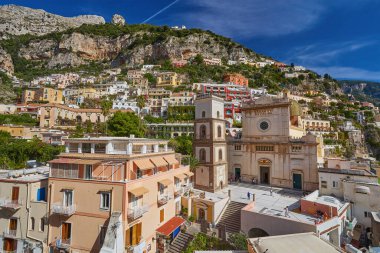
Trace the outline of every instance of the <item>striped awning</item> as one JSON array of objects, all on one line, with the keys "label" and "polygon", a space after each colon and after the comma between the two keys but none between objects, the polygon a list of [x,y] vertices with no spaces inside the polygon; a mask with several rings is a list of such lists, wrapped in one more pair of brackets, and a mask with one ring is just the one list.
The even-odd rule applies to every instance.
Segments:
[{"label": "striped awning", "polygon": [[167,163],[162,157],[152,157],[154,158],[150,158],[151,162],[157,167],[163,167],[168,165],[168,161]]},{"label": "striped awning", "polygon": [[159,183],[165,186],[167,186],[173,183],[170,179],[162,179],[164,180],[160,180]]},{"label": "striped awning", "polygon": [[170,165],[179,164],[178,159],[177,161],[174,157],[170,156],[164,156],[164,158],[169,164]]},{"label": "striped awning", "polygon": [[140,170],[145,170],[152,169],[156,166],[148,159],[141,159],[139,160],[135,160],[134,162],[136,165]]},{"label": "striped awning", "polygon": [[185,179],[187,176],[184,174],[177,174],[179,175],[175,175],[175,177],[181,180]]},{"label": "striped awning", "polygon": [[184,174],[189,177],[193,176],[194,174],[195,173],[188,171],[190,172],[185,172]]},{"label": "striped awning", "polygon": [[149,190],[147,188],[143,187],[139,187],[132,190],[129,190],[130,193],[136,196],[140,196],[149,192]]}]

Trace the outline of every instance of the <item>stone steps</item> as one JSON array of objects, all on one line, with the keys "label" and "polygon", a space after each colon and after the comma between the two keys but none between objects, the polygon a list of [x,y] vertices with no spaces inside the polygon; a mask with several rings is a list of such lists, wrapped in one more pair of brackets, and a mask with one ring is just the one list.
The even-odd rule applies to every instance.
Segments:
[{"label": "stone steps", "polygon": [[240,232],[241,228],[241,209],[247,204],[231,201],[226,209],[223,214],[217,226],[222,225],[226,226],[226,231],[230,233],[236,233]]},{"label": "stone steps", "polygon": [[180,232],[178,236],[175,238],[171,244],[168,249],[168,253],[180,253],[186,249],[186,248],[193,238],[193,236],[185,232],[185,233]]}]

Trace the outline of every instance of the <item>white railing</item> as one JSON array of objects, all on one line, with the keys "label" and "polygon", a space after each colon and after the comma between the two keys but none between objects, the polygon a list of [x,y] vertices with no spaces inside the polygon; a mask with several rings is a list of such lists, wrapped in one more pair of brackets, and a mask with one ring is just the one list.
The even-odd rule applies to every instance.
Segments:
[{"label": "white railing", "polygon": [[193,189],[193,183],[187,183],[187,184],[183,186],[184,193],[185,192],[186,192],[192,189]]},{"label": "white railing", "polygon": [[336,226],[340,225],[340,221],[339,217],[335,217],[328,219],[329,220],[323,222],[319,224],[317,224],[317,232],[318,234],[323,231],[325,231]]},{"label": "white railing", "polygon": [[68,206],[64,205],[61,203],[56,203],[54,204],[53,204],[51,209],[53,213],[58,214],[65,215],[69,216],[75,213],[76,211],[76,205],[73,204],[73,205]]},{"label": "white railing", "polygon": [[184,191],[183,188],[179,187],[178,188],[176,187],[174,191],[174,195],[177,197],[183,194]]},{"label": "white railing", "polygon": [[17,230],[13,230],[8,228],[3,232],[3,236],[5,237],[12,238],[16,238],[17,232]]},{"label": "white railing", "polygon": [[142,205],[144,206],[140,206],[128,208],[128,212],[127,214],[129,219],[133,219],[134,220],[140,217],[145,213],[148,212],[149,208],[148,205]]},{"label": "white railing", "polygon": [[0,207],[6,208],[17,209],[21,207],[23,203],[22,200],[16,200],[4,199],[0,199]]},{"label": "white railing", "polygon": [[71,239],[64,239],[58,238],[56,241],[56,247],[60,248],[64,248],[65,249],[69,248],[71,243]]},{"label": "white railing", "polygon": [[353,230],[355,227],[357,223],[357,220],[355,216],[352,221],[346,220],[346,229],[349,230]]},{"label": "white railing", "polygon": [[159,194],[158,197],[158,202],[160,205],[164,205],[165,204],[171,199],[173,198],[168,194]]}]

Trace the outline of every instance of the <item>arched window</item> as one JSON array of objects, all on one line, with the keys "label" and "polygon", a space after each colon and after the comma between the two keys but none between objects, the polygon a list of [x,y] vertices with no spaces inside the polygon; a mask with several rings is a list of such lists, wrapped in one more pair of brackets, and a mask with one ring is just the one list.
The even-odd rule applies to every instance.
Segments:
[{"label": "arched window", "polygon": [[218,138],[221,138],[222,136],[222,128],[223,127],[219,126],[217,128],[217,134]]},{"label": "arched window", "polygon": [[205,118],[206,116],[206,112],[204,111],[202,111],[202,118]]},{"label": "arched window", "polygon": [[206,162],[206,150],[203,148],[199,150],[199,161],[204,162]]},{"label": "arched window", "polygon": [[204,138],[206,138],[206,126],[205,125],[201,125],[200,128],[200,135],[199,135],[201,139]]},{"label": "arched window", "polygon": [[223,160],[223,153],[222,149],[219,149],[219,155],[218,153],[219,159],[219,161]]},{"label": "arched window", "polygon": [[220,113],[221,112],[217,111],[217,118],[220,118]]},{"label": "arched window", "polygon": [[30,230],[34,230],[35,228],[35,220],[32,216],[30,219]]}]

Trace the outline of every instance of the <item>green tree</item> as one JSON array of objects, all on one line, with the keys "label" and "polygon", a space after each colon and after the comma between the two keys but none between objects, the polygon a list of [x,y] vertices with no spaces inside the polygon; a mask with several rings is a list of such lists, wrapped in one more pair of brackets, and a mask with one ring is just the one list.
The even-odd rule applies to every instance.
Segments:
[{"label": "green tree", "polygon": [[142,107],[143,108],[145,107],[146,101],[145,96],[141,95],[139,96],[138,96],[136,100],[137,104],[137,105],[139,108],[140,109],[139,114],[141,114]]},{"label": "green tree", "polygon": [[229,235],[228,241],[235,249],[236,250],[247,250],[247,237],[242,233],[233,233]]},{"label": "green tree", "polygon": [[204,60],[203,56],[201,54],[197,54],[194,58],[194,63],[198,65],[199,65],[203,64]]},{"label": "green tree", "polygon": [[105,128],[105,135],[107,135],[107,119],[111,109],[112,109],[112,101],[111,101],[107,99],[103,99],[101,102],[101,107],[102,113],[104,117],[106,123]]},{"label": "green tree", "polygon": [[107,123],[109,131],[112,136],[129,136],[132,134],[136,136],[137,137],[144,137],[146,131],[146,127],[137,115],[131,112],[125,112],[117,111],[108,121]]},{"label": "green tree", "polygon": [[74,132],[70,134],[69,138],[83,138],[84,136],[84,130],[80,124],[79,123],[76,127]]}]

